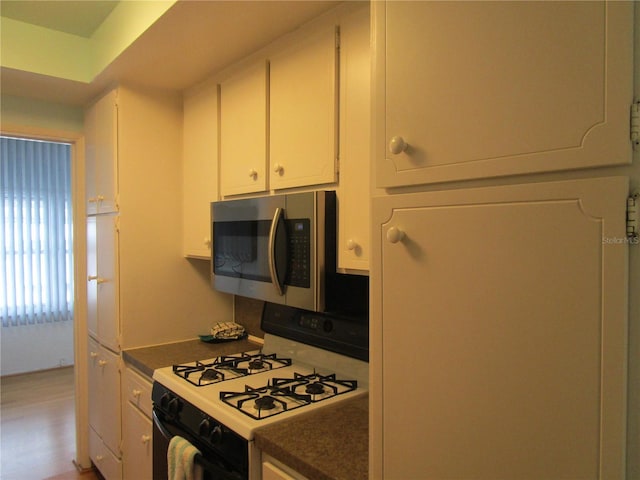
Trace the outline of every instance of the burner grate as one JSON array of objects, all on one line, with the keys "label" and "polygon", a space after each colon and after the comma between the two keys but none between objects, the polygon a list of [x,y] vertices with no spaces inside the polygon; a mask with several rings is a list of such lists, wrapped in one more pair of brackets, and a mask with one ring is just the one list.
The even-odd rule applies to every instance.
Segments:
[{"label": "burner grate", "polygon": [[357,386],[357,380],[343,380],[337,379],[335,374],[322,375],[315,373],[306,375],[294,373],[292,378],[274,378],[265,386],[257,388],[246,385],[244,391],[236,392],[231,391],[220,392],[220,399],[225,403],[254,419],[258,420],[269,417],[355,390]]},{"label": "burner grate", "polygon": [[264,354],[260,353],[256,354],[241,353],[239,354],[221,356],[209,361],[197,361],[189,364],[175,365],[172,367],[173,373],[183,378],[192,384],[199,387],[214,384],[227,380],[284,367],[291,365],[292,361],[290,358],[280,358],[275,354]]}]

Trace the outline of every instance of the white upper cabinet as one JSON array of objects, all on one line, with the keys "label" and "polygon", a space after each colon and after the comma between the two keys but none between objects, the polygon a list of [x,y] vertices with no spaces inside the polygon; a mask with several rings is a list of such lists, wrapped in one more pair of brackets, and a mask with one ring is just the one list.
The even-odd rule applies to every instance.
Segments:
[{"label": "white upper cabinet", "polygon": [[632,97],[633,2],[415,2],[374,2],[376,63],[376,186],[387,187],[572,169],[629,163],[632,159],[629,126]]},{"label": "white upper cabinet", "polygon": [[364,6],[341,19],[340,78],[340,181],[339,190],[338,268],[347,270],[351,269],[365,271],[369,270],[370,246],[369,238],[370,218],[369,209],[370,187],[370,81],[371,72],[369,31],[370,16],[368,6]]},{"label": "white upper cabinet", "polygon": [[196,258],[210,258],[211,250],[210,202],[218,200],[218,100],[217,83],[207,83],[186,91],[183,100],[183,192],[183,251],[185,256]]},{"label": "white upper cabinet", "polygon": [[117,90],[112,90],[101,98],[87,110],[85,117],[85,171],[86,183],[85,188],[88,214],[117,212],[118,175],[117,124]]},{"label": "white upper cabinet", "polygon": [[336,29],[334,25],[325,25],[313,30],[270,58],[270,181],[270,189],[277,189],[331,183],[337,181],[337,61],[338,57]]},{"label": "white upper cabinet", "polygon": [[222,196],[265,191],[267,187],[267,127],[268,65],[265,61],[258,64],[222,83],[220,88],[221,102],[220,148],[221,154],[220,168],[221,174],[221,192]]}]

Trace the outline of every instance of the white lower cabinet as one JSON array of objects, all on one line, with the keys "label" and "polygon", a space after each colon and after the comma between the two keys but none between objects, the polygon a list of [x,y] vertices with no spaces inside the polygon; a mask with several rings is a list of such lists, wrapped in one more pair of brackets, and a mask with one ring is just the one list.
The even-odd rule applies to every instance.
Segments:
[{"label": "white lower cabinet", "polygon": [[109,480],[121,478],[120,444],[121,434],[121,403],[110,399],[120,399],[120,356],[102,346],[92,338],[89,338],[88,346],[89,378],[88,392],[89,398],[89,423],[92,434],[98,438],[90,438],[90,457],[105,479]]},{"label": "white lower cabinet", "polygon": [[122,462],[104,443],[96,431],[90,427],[89,446],[90,458],[105,480],[119,480],[123,479],[122,472]]},{"label": "white lower cabinet", "polygon": [[262,454],[262,480],[307,480],[307,478],[269,456]]},{"label": "white lower cabinet", "polygon": [[125,479],[152,479],[152,421],[136,408],[132,404],[128,403],[125,408],[124,417],[123,442],[123,470]]},{"label": "white lower cabinet", "polygon": [[[370,472],[372,478],[429,480],[446,478],[523,480],[573,478],[624,479],[625,475],[628,253],[624,220],[629,181],[624,177],[607,178],[396,195],[373,198],[374,246],[371,340],[371,391]],[[420,382],[415,383],[414,395],[401,395],[402,387],[415,378],[415,371],[405,368],[408,363],[421,365]]]},{"label": "white lower cabinet", "polygon": [[152,478],[152,430],[151,411],[152,407],[151,400],[151,383],[128,366],[124,371],[123,383],[123,467],[124,479],[143,480]]}]

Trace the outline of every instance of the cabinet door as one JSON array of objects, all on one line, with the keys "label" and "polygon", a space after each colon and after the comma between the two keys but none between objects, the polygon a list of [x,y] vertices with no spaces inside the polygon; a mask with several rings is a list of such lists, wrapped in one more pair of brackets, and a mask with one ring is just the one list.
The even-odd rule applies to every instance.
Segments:
[{"label": "cabinet door", "polygon": [[[374,200],[376,262],[372,332],[372,441],[373,477],[393,479],[418,478],[515,479],[624,478],[627,324],[627,252],[624,218],[628,179],[616,178],[393,196]],[[411,395],[401,394],[411,384]]]},{"label": "cabinet door", "polygon": [[86,245],[87,253],[87,326],[89,335],[94,338],[98,338],[98,285],[97,242],[96,219],[95,215],[87,218],[87,243]]},{"label": "cabinet door", "polygon": [[104,463],[109,465],[114,464],[107,453],[111,451],[111,458],[120,458],[121,424],[121,410],[119,356],[101,346],[94,340],[89,337],[88,348],[89,375],[88,384],[89,423],[92,429],[100,438],[100,442],[93,442],[98,450],[92,451],[92,459],[97,462],[95,455],[99,455]]},{"label": "cabinet door", "polygon": [[90,457],[96,467],[100,472],[101,476],[106,480],[120,480],[123,478],[122,471],[122,461],[114,455],[104,444],[96,432],[91,427],[89,430],[89,447]]},{"label": "cabinet door", "polygon": [[120,453],[121,431],[121,406],[119,356],[110,351],[104,347],[100,347],[99,362],[98,360],[101,401],[99,414],[101,417],[101,428],[99,432],[103,441],[107,447],[119,457]]},{"label": "cabinet door", "polygon": [[221,156],[221,192],[222,196],[263,191],[267,189],[267,121],[268,65],[262,61],[256,66],[240,73],[221,84],[221,109],[220,144]]},{"label": "cabinet door", "polygon": [[218,200],[218,172],[217,168],[218,136],[218,101],[217,84],[208,83],[188,91],[184,96],[183,127],[183,247],[185,256],[199,258],[210,258],[211,252],[210,202]]},{"label": "cabinet door", "polygon": [[125,479],[152,479],[152,423],[150,419],[144,415],[130,403],[125,404],[123,428],[123,471]]},{"label": "cabinet door", "polygon": [[276,189],[336,182],[336,168],[337,140],[337,55],[335,27],[331,26],[313,31],[290,47],[272,57],[270,63],[270,165],[271,169],[270,188]]},{"label": "cabinet door", "polygon": [[307,480],[307,478],[292,469],[266,454],[262,454],[262,480]]},{"label": "cabinet door", "polygon": [[97,163],[97,117],[96,119],[97,112],[95,106],[86,110],[84,118],[85,152],[85,190],[86,214],[97,214],[97,187],[95,182]]},{"label": "cabinet door", "polygon": [[114,215],[97,215],[95,219],[97,271],[95,278],[89,280],[90,291],[94,286],[96,290],[97,332],[100,343],[115,351],[119,351],[120,347],[119,336],[119,306],[118,283],[118,238],[117,225],[118,217]]},{"label": "cabinet door", "polygon": [[107,213],[117,211],[116,199],[118,190],[117,177],[118,154],[117,147],[117,90],[112,90],[100,99],[88,109],[85,119],[86,146],[85,167],[87,206],[87,213]]},{"label": "cabinet door", "polygon": [[102,426],[100,412],[101,411],[102,397],[100,389],[100,380],[99,353],[100,355],[99,344],[93,339],[89,337],[88,344],[88,394],[89,416],[89,424],[95,431],[101,431]]},{"label": "cabinet door", "polygon": [[370,217],[369,208],[370,186],[370,81],[369,8],[365,5],[341,20],[340,85],[340,166],[339,209],[338,268],[345,269],[368,270],[370,248],[369,239]]},{"label": "cabinet door", "polygon": [[629,109],[633,97],[632,84],[633,2],[413,2],[373,2],[376,14],[375,40],[377,60],[376,185],[384,187],[631,163]]}]

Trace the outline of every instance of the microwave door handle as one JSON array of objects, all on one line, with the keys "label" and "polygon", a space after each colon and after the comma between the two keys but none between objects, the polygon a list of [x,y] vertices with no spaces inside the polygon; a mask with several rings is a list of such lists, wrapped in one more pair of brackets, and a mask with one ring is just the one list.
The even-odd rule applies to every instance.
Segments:
[{"label": "microwave door handle", "polygon": [[268,249],[269,253],[268,260],[271,280],[277,291],[280,296],[284,296],[284,279],[279,277],[277,265],[277,236],[280,224],[284,222],[284,209],[277,207],[274,214],[271,225],[269,236],[269,240]]}]

